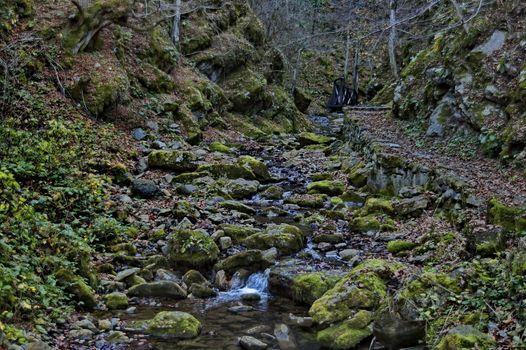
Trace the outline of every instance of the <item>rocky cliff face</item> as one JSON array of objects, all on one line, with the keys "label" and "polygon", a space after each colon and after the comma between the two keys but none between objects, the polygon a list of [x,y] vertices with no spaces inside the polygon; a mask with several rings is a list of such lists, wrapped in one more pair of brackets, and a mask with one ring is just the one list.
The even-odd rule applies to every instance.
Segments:
[{"label": "rocky cliff face", "polygon": [[526,67],[524,61],[526,54],[526,39],[523,21],[510,19],[524,17],[526,8],[523,2],[513,1],[501,6],[496,6],[482,14],[469,24],[469,30],[467,34],[460,29],[437,35],[429,46],[411,57],[408,63],[402,70],[400,82],[387,88],[376,97],[376,102],[389,102],[393,96],[393,115],[398,118],[409,120],[414,123],[420,134],[454,143],[471,144],[489,157],[499,157],[504,161],[519,165],[524,164],[526,141],[524,131],[526,107],[525,101],[526,85]]}]

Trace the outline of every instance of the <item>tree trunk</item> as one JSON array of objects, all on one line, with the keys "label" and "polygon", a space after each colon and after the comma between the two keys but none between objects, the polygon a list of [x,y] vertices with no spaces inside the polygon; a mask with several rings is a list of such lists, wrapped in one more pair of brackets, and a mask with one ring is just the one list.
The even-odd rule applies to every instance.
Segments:
[{"label": "tree trunk", "polygon": [[344,66],[344,70],[343,75],[344,79],[347,79],[349,65],[350,55],[349,53],[350,49],[351,38],[350,34],[350,30],[348,27],[346,38],[345,58]]},{"label": "tree trunk", "polygon": [[398,79],[399,77],[398,67],[396,59],[396,43],[397,39],[396,18],[397,0],[389,0],[390,33],[388,42],[389,60],[391,68],[392,73],[395,79]]},{"label": "tree trunk", "polygon": [[459,19],[462,24],[463,27],[465,32],[468,33],[469,29],[469,28],[468,24],[464,21],[464,18],[462,10],[460,6],[456,0],[451,0],[452,4]]},{"label": "tree trunk", "polygon": [[355,50],[353,66],[353,76],[352,85],[354,90],[357,91],[358,91],[358,77],[359,57],[359,48],[360,50],[359,44],[357,41],[355,44]]},{"label": "tree trunk", "polygon": [[175,2],[174,6],[175,6],[173,19],[171,37],[172,41],[175,46],[178,46],[180,41],[180,32],[181,10],[181,0],[175,0]]},{"label": "tree trunk", "polygon": [[293,94],[296,88],[297,82],[297,78],[301,64],[301,53],[303,50],[303,48],[299,48],[301,49],[298,49],[297,56],[294,69],[293,68],[293,73],[291,85],[291,94]]}]

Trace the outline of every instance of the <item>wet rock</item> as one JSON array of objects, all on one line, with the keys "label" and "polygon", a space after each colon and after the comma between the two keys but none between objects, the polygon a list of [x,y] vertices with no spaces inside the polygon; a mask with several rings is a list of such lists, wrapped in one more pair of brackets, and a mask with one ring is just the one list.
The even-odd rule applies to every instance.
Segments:
[{"label": "wet rock", "polygon": [[298,349],[293,335],[290,330],[288,326],[284,324],[276,324],[274,330],[274,335],[278,342],[279,348],[282,350],[293,350]]},{"label": "wet rock", "polygon": [[241,225],[235,224],[222,224],[218,226],[223,230],[225,235],[231,237],[235,242],[239,242],[247,237],[262,231],[252,226]]},{"label": "wet rock", "polygon": [[265,343],[251,336],[244,336],[239,338],[239,344],[243,349],[248,350],[263,350],[267,349],[268,345]]},{"label": "wet rock", "polygon": [[350,273],[339,281],[336,285],[313,303],[309,311],[309,314],[317,324],[328,324],[343,320],[349,317],[357,310],[364,309],[373,310],[378,307],[387,294],[386,281],[404,266],[400,263],[377,259],[370,259],[364,261],[356,267],[352,269]]},{"label": "wet rock", "polygon": [[466,325],[460,325],[450,330],[447,335],[444,336],[436,348],[439,350],[462,349],[473,348],[488,349],[495,348],[495,340],[489,335],[481,332],[472,326]]},{"label": "wet rock", "polygon": [[418,345],[419,341],[423,339],[425,335],[425,321],[419,321],[405,320],[393,314],[383,314],[374,322],[373,333],[376,338],[385,346],[396,348],[403,348]]},{"label": "wet rock", "polygon": [[108,309],[126,309],[128,306],[128,299],[126,295],[126,294],[119,292],[114,292],[105,296],[105,302]]},{"label": "wet rock", "polygon": [[161,298],[182,299],[186,298],[187,294],[185,290],[178,284],[174,282],[170,281],[156,281],[154,282],[146,283],[134,286],[129,289],[127,293],[128,296],[139,297],[157,297]]},{"label": "wet rock", "polygon": [[183,278],[183,282],[188,286],[190,286],[194,284],[208,284],[208,281],[199,271],[195,270],[189,270],[184,274]]},{"label": "wet rock", "polygon": [[229,307],[228,310],[229,312],[237,314],[239,313],[243,313],[252,311],[255,309],[251,306],[245,305],[237,305],[235,306]]},{"label": "wet rock", "polygon": [[345,189],[345,185],[340,181],[323,180],[321,181],[312,182],[307,185],[307,190],[311,193],[319,193],[326,194],[332,196],[337,196],[343,194]]},{"label": "wet rock", "polygon": [[249,197],[257,193],[259,188],[259,182],[254,180],[236,179],[231,180],[222,180],[221,185],[222,183],[222,190],[235,199],[241,199]]},{"label": "wet rock", "polygon": [[282,198],[284,191],[281,187],[277,186],[271,186],[261,193],[261,195],[262,197],[275,200],[278,200]]},{"label": "wet rock", "polygon": [[218,205],[221,208],[238,211],[239,212],[249,214],[253,214],[257,213],[255,209],[240,202],[231,200],[226,200],[228,201],[219,202]]},{"label": "wet rock", "polygon": [[190,286],[189,291],[192,295],[193,296],[199,298],[210,298],[216,296],[217,294],[212,288],[208,286],[208,283],[198,284],[200,283],[195,283]]},{"label": "wet rock", "polygon": [[303,132],[298,135],[298,141],[301,147],[304,147],[310,145],[318,145],[323,144],[323,145],[332,143],[335,139],[334,138],[321,135],[317,135],[313,133],[309,132]]},{"label": "wet rock", "polygon": [[266,165],[261,161],[251,156],[243,156],[238,159],[238,164],[249,169],[253,172],[256,177],[256,179],[265,182],[273,179]]},{"label": "wet rock", "polygon": [[145,198],[152,198],[158,195],[160,191],[159,187],[154,181],[145,179],[136,179],[132,181],[131,187],[132,193],[140,197]]},{"label": "wet rock", "polygon": [[220,249],[222,250],[226,250],[232,246],[232,241],[231,237],[225,236],[226,237],[221,237],[219,240]]},{"label": "wet rock", "polygon": [[262,250],[247,250],[230,256],[223,260],[219,262],[216,266],[216,270],[224,270],[229,273],[233,273],[241,269],[245,269],[252,272],[258,271],[262,270],[271,265],[269,261],[263,258]]},{"label": "wet rock", "polygon": [[274,247],[282,254],[288,254],[296,252],[302,249],[304,244],[304,237],[302,232],[298,227],[286,224],[283,224],[270,226],[264,231],[250,236],[245,239],[244,243],[248,248],[264,250]]},{"label": "wet rock", "polygon": [[201,231],[185,230],[179,230],[174,232],[169,241],[169,260],[176,264],[178,266],[184,266],[196,268],[200,268],[212,265],[218,260],[219,249],[212,238],[206,233]]},{"label": "wet rock", "polygon": [[317,333],[317,340],[324,345],[332,349],[350,349],[354,348],[363,340],[372,334],[372,330],[371,323],[373,319],[373,315],[371,312],[364,310],[360,310],[355,315],[339,324],[333,325]]},{"label": "wet rock", "polygon": [[229,286],[228,280],[226,276],[226,272],[223,270],[218,270],[216,274],[214,280],[214,285],[220,290],[226,290],[230,287]]},{"label": "wet rock", "polygon": [[242,294],[240,298],[241,298],[242,301],[249,302],[256,302],[260,300],[261,298],[261,296],[257,293],[248,293],[246,294]]},{"label": "wet rock", "polygon": [[137,128],[132,131],[132,136],[135,140],[140,141],[144,139],[148,136],[146,132],[141,128]]},{"label": "wet rock", "polygon": [[152,320],[132,322],[129,326],[144,330],[143,331],[147,334],[166,339],[170,339],[174,338],[179,339],[191,339],[196,337],[200,334],[202,326],[200,322],[195,317],[188,313],[177,311],[161,311]]},{"label": "wet rock", "polygon": [[194,171],[197,167],[197,159],[194,153],[189,151],[171,150],[157,150],[150,153],[148,157],[148,161],[149,167],[170,170],[181,173],[183,172]]}]

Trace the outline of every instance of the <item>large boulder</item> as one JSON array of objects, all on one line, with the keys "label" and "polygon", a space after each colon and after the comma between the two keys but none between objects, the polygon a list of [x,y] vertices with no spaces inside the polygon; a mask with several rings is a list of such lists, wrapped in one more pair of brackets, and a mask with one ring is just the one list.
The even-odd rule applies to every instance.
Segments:
[{"label": "large boulder", "polygon": [[345,189],[345,185],[340,181],[323,180],[319,181],[312,182],[307,185],[307,190],[311,193],[320,193],[329,195],[334,196],[342,195]]},{"label": "large boulder", "polygon": [[145,321],[139,321],[130,323],[131,327],[140,329],[146,334],[165,339],[191,339],[197,337],[200,333],[202,327],[200,321],[190,314],[185,312],[175,311],[161,311],[153,319]]},{"label": "large boulder", "polygon": [[320,331],[317,334],[317,340],[324,345],[332,349],[350,349],[354,348],[363,340],[372,334],[372,324],[373,316],[372,312],[364,310],[360,310],[353,316],[343,322]]},{"label": "large boulder", "polygon": [[63,286],[68,293],[72,295],[73,299],[77,301],[80,308],[90,310],[94,308],[97,304],[97,296],[94,290],[80,277],[76,275],[69,270],[61,269],[55,273],[59,285]]},{"label": "large boulder", "polygon": [[460,325],[448,331],[448,334],[443,337],[437,347],[438,350],[450,350],[473,349],[475,348],[480,349],[488,349],[495,348],[496,344],[495,340],[489,335],[478,330],[472,326],[466,325]]},{"label": "large boulder", "polygon": [[169,243],[169,251],[168,258],[177,266],[201,268],[214,264],[218,260],[219,249],[212,238],[205,232],[195,230],[178,230],[171,235]]},{"label": "large boulder", "polygon": [[230,256],[225,259],[221,261],[215,266],[216,270],[223,270],[231,274],[232,274],[241,269],[245,269],[252,272],[259,271],[269,267],[272,263],[263,257],[263,251],[257,250],[246,250]]},{"label": "large boulder", "polygon": [[267,166],[261,161],[251,156],[243,156],[238,159],[238,163],[242,166],[251,170],[259,181],[268,181],[272,179],[272,177],[268,170]]},{"label": "large boulder", "polygon": [[137,297],[154,297],[163,298],[182,299],[186,298],[187,294],[185,290],[178,284],[172,281],[154,281],[156,282],[145,283],[133,286],[128,290],[127,295]]},{"label": "large boulder", "polygon": [[257,233],[248,237],[244,240],[244,244],[249,248],[265,250],[274,247],[278,249],[280,253],[285,254],[295,253],[303,248],[304,244],[304,236],[302,232],[298,227],[286,224],[279,225],[270,226],[264,231],[260,233]]}]

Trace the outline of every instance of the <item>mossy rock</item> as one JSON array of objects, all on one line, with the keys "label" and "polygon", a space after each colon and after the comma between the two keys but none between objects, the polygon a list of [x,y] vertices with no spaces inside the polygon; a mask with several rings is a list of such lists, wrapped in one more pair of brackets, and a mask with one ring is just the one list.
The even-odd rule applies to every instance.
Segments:
[{"label": "mossy rock", "polygon": [[128,298],[126,294],[119,292],[114,292],[105,296],[105,303],[109,310],[110,309],[126,309],[128,306]]},{"label": "mossy rock", "polygon": [[234,152],[231,148],[221,143],[216,141],[217,142],[212,142],[209,146],[210,151],[228,154],[233,154]]},{"label": "mossy rock", "polygon": [[65,269],[61,269],[55,273],[59,285],[63,286],[66,291],[72,295],[74,299],[80,303],[78,307],[83,308],[90,310],[97,306],[97,297],[94,290],[87,284],[84,281],[81,277],[77,276],[70,271]]},{"label": "mossy rock", "polygon": [[255,70],[246,68],[248,69],[242,69],[231,75],[225,83],[225,94],[232,103],[230,111],[238,113],[249,114],[255,114],[271,105],[271,98],[265,91],[267,84],[267,82],[265,78]]},{"label": "mossy rock", "polygon": [[130,326],[144,329],[145,333],[155,337],[166,339],[189,339],[196,338],[200,333],[202,327],[200,321],[190,314],[185,312],[177,311],[161,311],[153,319],[145,321],[132,322]]},{"label": "mossy rock", "polygon": [[319,234],[313,237],[313,242],[316,243],[326,242],[327,243],[336,244],[340,243],[344,241],[344,236],[341,234],[338,233],[334,234]]},{"label": "mossy rock", "polygon": [[208,283],[201,284],[197,283],[194,283],[189,287],[189,291],[193,297],[204,299],[213,297],[217,295],[217,292],[212,289],[209,285]]},{"label": "mossy rock", "polygon": [[326,194],[332,196],[337,196],[343,194],[345,189],[345,185],[340,181],[323,180],[321,181],[312,182],[307,185],[307,190],[311,193],[319,193]]},{"label": "mossy rock", "polygon": [[219,202],[218,205],[221,208],[238,211],[239,212],[249,214],[255,214],[256,210],[253,208],[238,201],[230,200],[226,200],[228,201]]},{"label": "mossy rock", "polygon": [[185,230],[180,230],[175,232],[174,232],[169,241],[169,259],[177,266],[184,266],[198,268],[203,268],[213,264],[218,260],[219,249],[212,238],[207,234],[201,231]]},{"label": "mossy rock", "polygon": [[150,63],[157,67],[164,72],[170,72],[176,67],[179,55],[176,48],[171,41],[169,34],[163,26],[155,26],[150,33],[150,37],[148,51],[143,58],[150,61]]},{"label": "mossy rock", "polygon": [[294,204],[298,205],[302,207],[315,208],[323,208],[328,197],[324,194],[295,194],[285,199],[286,203]]},{"label": "mossy rock", "polygon": [[317,341],[332,349],[350,349],[355,347],[368,337],[372,335],[373,329],[372,331],[371,323],[373,320],[373,315],[371,312],[364,310],[359,310],[353,317],[338,324],[325,329],[318,332],[316,337]]},{"label": "mossy rock", "polygon": [[272,265],[272,263],[264,258],[262,251],[258,250],[246,250],[230,256],[216,264],[215,268],[217,271],[224,270],[230,274],[232,274],[241,269],[244,269],[253,272],[262,270]]},{"label": "mossy rock", "polygon": [[256,179],[256,175],[252,171],[252,170],[239,164],[233,164],[217,163],[215,164],[207,164],[201,165],[197,168],[197,172],[204,172],[210,174],[212,177],[217,178],[241,179],[254,180]]},{"label": "mossy rock", "polygon": [[259,181],[253,180],[248,180],[240,178],[238,179],[221,179],[217,181],[216,186],[220,187],[221,191],[229,196],[234,199],[242,199],[250,197],[257,193],[260,185]]},{"label": "mossy rock", "polygon": [[189,172],[187,173],[183,173],[173,177],[172,182],[173,183],[191,183],[196,179],[203,177],[207,175],[207,173],[203,172]]},{"label": "mossy rock", "polygon": [[396,230],[395,222],[391,219],[371,214],[372,215],[360,216],[352,219],[350,223],[352,229],[358,231],[362,232],[379,231],[383,231]]},{"label": "mossy rock", "polygon": [[478,349],[494,349],[496,345],[495,339],[489,335],[478,330],[472,326],[464,325],[460,325],[450,330],[441,340],[437,347],[438,350],[464,350],[477,348]]},{"label": "mossy rock", "polygon": [[127,295],[132,297],[157,298],[181,299],[185,299],[187,295],[186,291],[179,285],[173,281],[161,280],[162,281],[157,281],[135,285],[127,291]]},{"label": "mossy rock", "polygon": [[333,288],[340,278],[339,276],[327,274],[322,272],[314,272],[312,273],[303,274],[293,278],[291,290],[292,298],[295,302],[303,304],[312,305],[313,302],[321,297],[326,292],[330,289]]},{"label": "mossy rock", "polygon": [[248,248],[259,249],[264,250],[275,247],[282,254],[289,254],[294,253],[302,249],[304,245],[304,235],[298,227],[286,224],[269,226],[265,231],[247,237],[243,242]]},{"label": "mossy rock", "polygon": [[387,199],[377,198],[368,198],[365,203],[364,208],[363,206],[363,211],[368,214],[378,213],[393,214],[394,210],[392,201]]},{"label": "mossy rock", "polygon": [[516,233],[518,234],[526,232],[526,210],[518,208],[509,207],[503,204],[495,199],[491,199],[488,204],[488,219],[489,223],[490,223],[502,226],[506,232],[511,233]]},{"label": "mossy rock", "polygon": [[175,82],[170,75],[166,73],[162,70],[148,63],[143,63],[139,68],[139,72],[137,78],[142,85],[149,91],[159,93],[169,93],[174,91],[176,87],[176,83]]},{"label": "mossy rock", "polygon": [[312,97],[307,94],[304,90],[300,88],[296,88],[295,90],[294,88],[293,96],[294,102],[299,111],[303,112],[301,113],[306,113],[312,101]]},{"label": "mossy rock", "polygon": [[235,224],[219,224],[219,228],[225,232],[225,236],[229,236],[236,242],[240,242],[244,239],[250,236],[261,232],[261,230],[257,228],[251,226],[247,226]]},{"label": "mossy rock", "polygon": [[298,141],[301,147],[309,146],[310,145],[326,145],[331,143],[335,140],[334,138],[322,135],[318,135],[311,132],[303,132],[298,135]]},{"label": "mossy rock", "polygon": [[194,222],[198,220],[201,216],[199,209],[195,205],[188,201],[184,200],[181,200],[176,202],[172,210],[172,213],[175,219],[181,220],[185,218],[185,217]]},{"label": "mossy rock", "polygon": [[148,163],[149,167],[170,170],[181,173],[186,172],[197,170],[196,155],[188,151],[170,150],[157,150],[150,153],[148,157]]},{"label": "mossy rock", "polygon": [[388,251],[393,254],[396,254],[410,250],[411,250],[417,246],[417,244],[413,242],[402,240],[395,240],[388,242],[387,247]]},{"label": "mossy rock", "polygon": [[351,168],[348,177],[348,181],[354,186],[358,188],[361,188],[367,185],[368,178],[369,174],[369,171],[363,163],[359,163],[357,164]]},{"label": "mossy rock", "polygon": [[251,156],[243,156],[238,159],[238,164],[244,167],[249,169],[255,175],[257,180],[263,181],[267,181],[272,180],[272,177],[268,170],[267,166],[261,161]]},{"label": "mossy rock", "polygon": [[209,282],[208,281],[199,271],[195,270],[188,270],[184,275],[182,281],[189,287],[194,284],[206,284]]},{"label": "mossy rock", "polygon": [[271,186],[264,190],[261,194],[262,197],[270,199],[277,200],[281,199],[283,197],[284,189],[279,186]]}]

